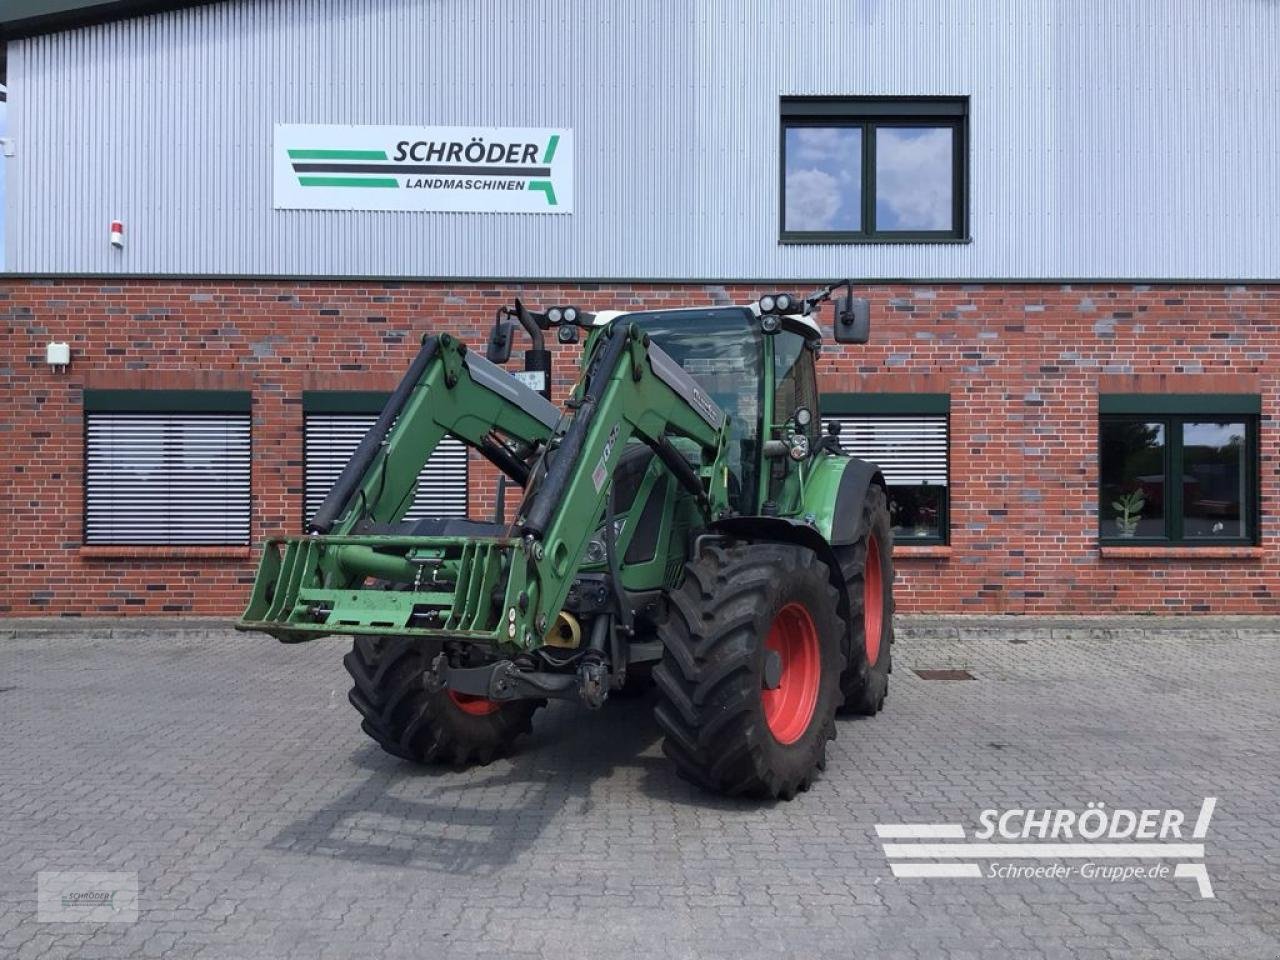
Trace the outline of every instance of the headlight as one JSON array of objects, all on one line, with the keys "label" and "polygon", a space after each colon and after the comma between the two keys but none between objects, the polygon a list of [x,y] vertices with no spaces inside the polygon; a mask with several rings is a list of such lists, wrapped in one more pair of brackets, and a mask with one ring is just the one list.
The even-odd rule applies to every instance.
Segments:
[{"label": "headlight", "polygon": [[785,294],[777,295],[776,302],[776,306],[779,311],[784,312],[788,311],[792,305],[791,298]]},{"label": "headlight", "polygon": [[773,311],[775,306],[775,300],[773,296],[767,295],[760,299],[759,303],[762,312],[769,313]]},{"label": "headlight", "polygon": [[553,324],[557,324],[561,322],[563,318],[563,314],[560,308],[556,307],[553,307],[548,310],[547,315],[548,320]]},{"label": "headlight", "polygon": [[578,311],[573,307],[566,307],[563,313],[564,321],[570,323],[574,323],[578,318]]}]

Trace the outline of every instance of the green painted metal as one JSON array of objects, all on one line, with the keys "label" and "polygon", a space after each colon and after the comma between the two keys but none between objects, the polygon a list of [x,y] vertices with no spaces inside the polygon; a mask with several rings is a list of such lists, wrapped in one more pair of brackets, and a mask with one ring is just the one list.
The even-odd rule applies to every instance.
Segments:
[{"label": "green painted metal", "polygon": [[1261,415],[1261,397],[1256,394],[1233,394],[1142,393],[1138,394],[1099,394],[1099,414],[1144,414],[1227,415]]},{"label": "green painted metal", "polygon": [[[630,592],[669,589],[680,580],[693,535],[732,513],[729,486],[730,420],[702,407],[707,398],[653,364],[658,341],[624,316],[587,335],[579,376],[554,429],[520,405],[520,392],[497,386],[490,375],[473,380],[464,345],[445,335],[410,368],[418,379],[396,391],[395,423],[364,469],[328,533],[272,539],[264,547],[251,599],[238,626],[294,642],[329,634],[445,638],[472,643],[498,656],[541,647],[581,572],[608,572],[598,549],[587,560],[591,542],[602,535],[615,473],[627,452],[642,443],[656,451],[614,522],[623,587]],[[816,451],[802,460],[764,455],[764,440],[785,440],[795,425],[773,422],[798,404],[819,409],[813,351],[785,331],[763,337],[758,370],[744,374],[759,380],[759,408],[751,407],[753,423],[735,435],[752,457],[760,504],[768,501],[772,515],[807,524],[830,539],[842,475],[852,459],[819,448],[817,419],[805,430]],[[458,525],[443,535],[417,535],[400,526],[422,466],[445,435],[479,449],[495,435],[534,452],[530,477],[514,523],[507,527]],[[314,391],[302,398],[307,412],[370,410],[385,394]],[[631,564],[624,558],[641,533],[655,543]],[[644,515],[651,495],[659,506]]]},{"label": "green painted metal", "polygon": [[[702,524],[724,512],[727,503],[725,455],[728,422],[713,427],[648,366],[649,342],[635,326],[628,326],[590,340],[593,357],[605,355],[616,337],[625,338],[616,366],[606,377],[584,375],[573,391],[580,410],[592,410],[565,486],[542,536],[414,536],[377,533],[396,523],[410,506],[415,479],[433,449],[446,434],[478,447],[493,430],[528,443],[538,439],[559,445],[573,425],[574,417],[564,417],[557,435],[510,399],[472,380],[462,344],[445,335],[331,533],[269,541],[264,550],[251,600],[239,625],[291,641],[328,633],[451,637],[476,641],[497,649],[528,649],[539,646],[563,606],[591,539],[603,517],[611,479],[629,440],[656,443],[671,436],[688,439],[702,451],[697,469],[707,499]],[[525,504],[548,475],[538,471]],[[636,531],[633,524],[618,548],[624,550]],[[496,591],[503,596],[499,607],[492,603]]]},{"label": "green painted metal", "polygon": [[83,407],[86,412],[143,413],[249,413],[251,408],[251,395],[249,391],[192,390],[164,390],[86,389],[83,394]]},{"label": "green painted metal", "polygon": [[823,395],[821,404],[823,416],[879,415],[946,414],[950,412],[950,395],[945,393],[916,393],[886,392],[882,393],[832,393]]}]

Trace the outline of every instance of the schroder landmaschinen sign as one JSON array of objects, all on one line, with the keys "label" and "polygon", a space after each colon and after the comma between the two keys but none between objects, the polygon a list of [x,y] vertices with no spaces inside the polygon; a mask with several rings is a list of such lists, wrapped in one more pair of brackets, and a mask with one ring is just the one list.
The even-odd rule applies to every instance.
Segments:
[{"label": "schroder landmaschinen sign", "polygon": [[274,205],[276,209],[374,210],[500,213],[571,213],[573,200],[572,130],[556,128],[420,127],[385,125],[336,125],[276,124],[274,140]]}]

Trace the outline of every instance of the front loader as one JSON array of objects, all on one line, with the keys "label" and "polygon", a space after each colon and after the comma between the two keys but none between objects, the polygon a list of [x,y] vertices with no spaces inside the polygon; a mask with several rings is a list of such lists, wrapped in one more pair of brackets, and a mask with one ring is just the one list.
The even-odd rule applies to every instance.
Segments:
[{"label": "front loader", "polygon": [[[874,465],[843,455],[837,432],[819,434],[815,357],[820,350],[819,306],[833,301],[837,342],[867,342],[868,308],[842,281],[803,299],[780,293],[746,306],[589,314],[572,307],[501,310],[484,359],[447,334],[429,338],[303,535],[268,540],[241,629],[264,631],[287,643],[340,633],[354,638],[344,662],[354,681],[350,695],[366,733],[388,752],[415,762],[484,763],[510,746],[547,699],[567,699],[598,709],[612,692],[652,679],[665,751],[683,776],[716,791],[789,799],[823,767],[838,708],[874,715],[886,697],[893,629],[891,535],[884,481]],[[461,440],[500,470],[502,484],[523,490],[513,521],[436,518],[406,520],[419,471],[446,435]],[[579,379],[560,409],[549,402],[550,360],[540,335],[553,328],[562,344],[583,341]],[[506,374],[514,329],[511,316],[534,338],[523,377]]]}]

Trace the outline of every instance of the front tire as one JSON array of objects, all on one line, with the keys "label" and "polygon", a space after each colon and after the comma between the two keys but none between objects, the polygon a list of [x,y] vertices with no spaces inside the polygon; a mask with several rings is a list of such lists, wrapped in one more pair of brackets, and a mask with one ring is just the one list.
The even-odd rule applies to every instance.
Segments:
[{"label": "front tire", "polygon": [[851,620],[851,641],[847,667],[841,679],[844,712],[870,716],[880,712],[887,697],[889,678],[892,668],[893,616],[894,611],[893,588],[892,530],[886,495],[880,485],[869,486],[863,505],[859,539],[849,545],[835,548],[846,586]]},{"label": "front tire", "polygon": [[748,544],[709,547],[687,565],[683,584],[671,593],[670,615],[659,631],[665,654],[653,673],[659,697],[654,716],[665,735],[664,750],[682,776],[715,792],[788,799],[808,787],[825,762],[826,743],[835,737],[834,714],[839,701],[838,681],[843,667],[843,625],[837,613],[837,595],[830,583],[828,568],[809,550],[785,544]]},{"label": "front tire", "polygon": [[440,645],[402,638],[384,637],[358,637],[343,662],[354,682],[348,699],[362,716],[362,730],[389,754],[418,763],[485,764],[508,749],[520,734],[531,732],[531,716],[543,701],[529,700],[502,703],[457,694],[447,690],[427,691],[423,681]]}]

